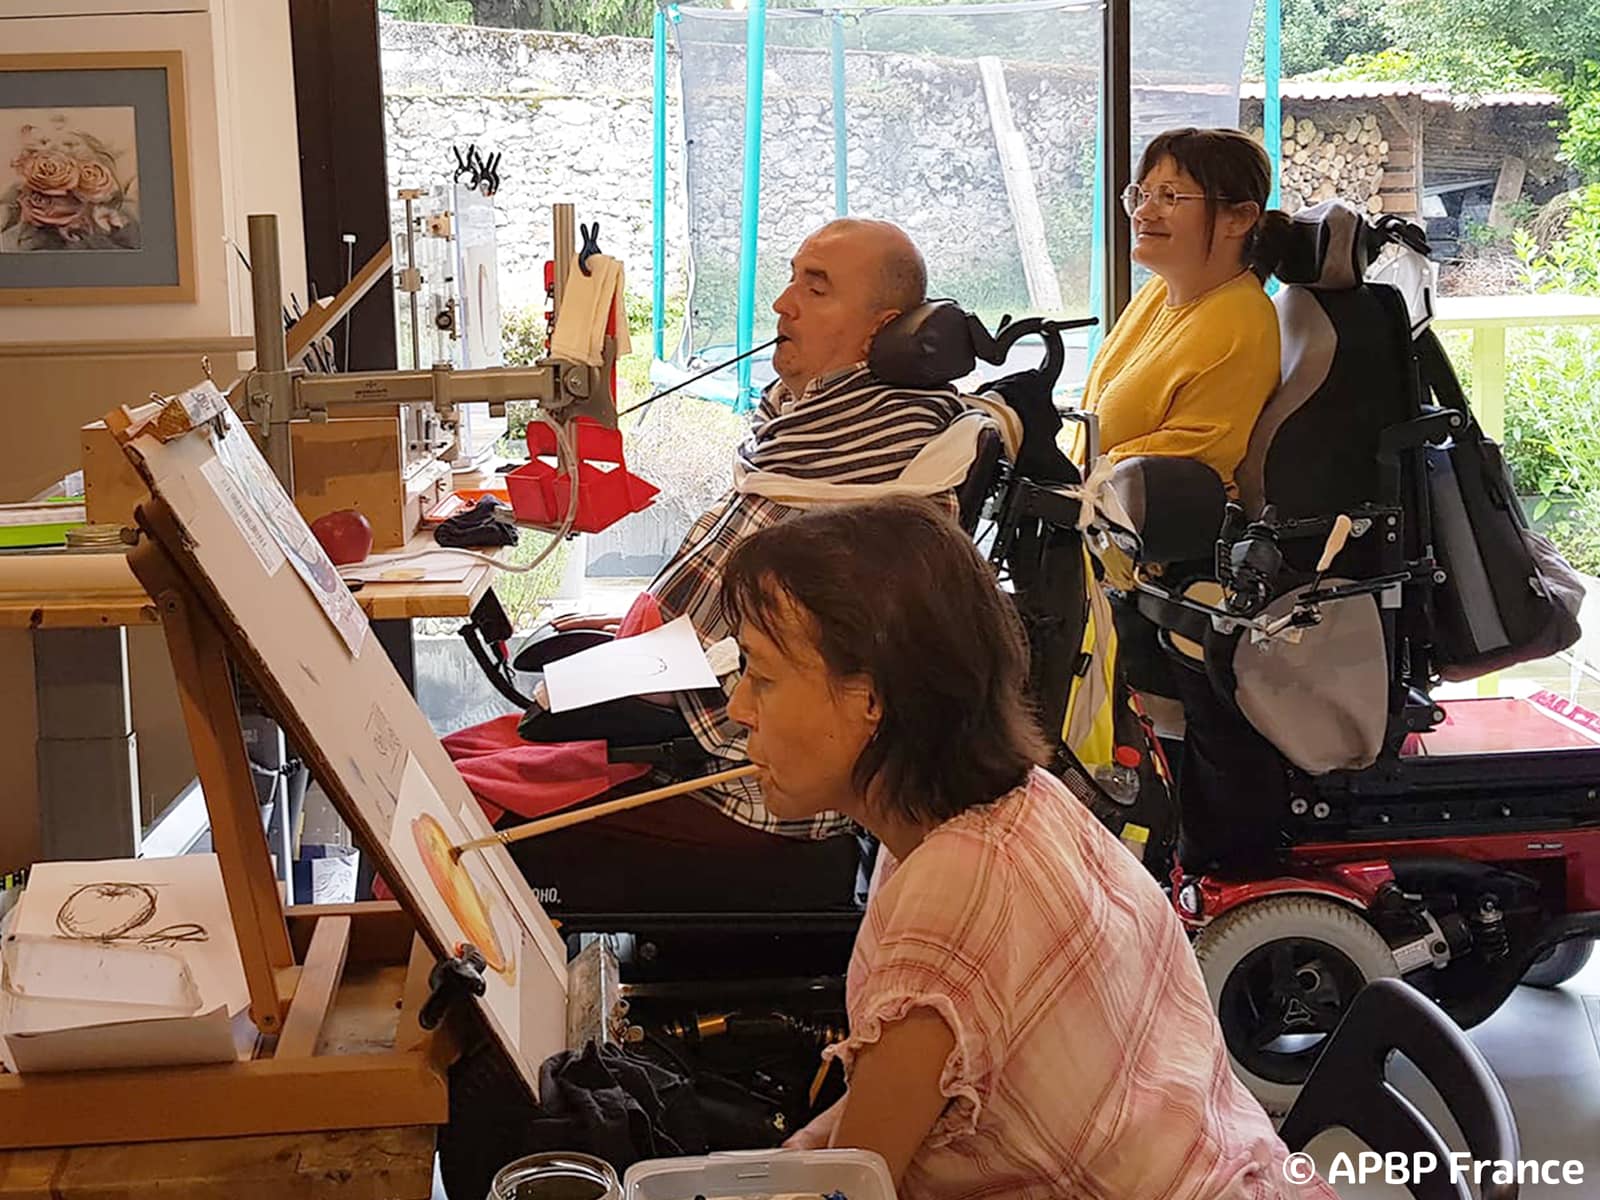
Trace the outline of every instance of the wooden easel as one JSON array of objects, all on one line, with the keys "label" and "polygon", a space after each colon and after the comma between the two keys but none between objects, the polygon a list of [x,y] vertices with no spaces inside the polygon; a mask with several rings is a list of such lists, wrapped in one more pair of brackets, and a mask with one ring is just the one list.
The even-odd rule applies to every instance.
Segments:
[{"label": "wooden easel", "polygon": [[[239,719],[225,634],[164,544],[182,545],[179,527],[160,499],[150,499],[137,513],[145,535],[129,556],[130,566],[156,603],[164,628],[249,990],[251,1018],[260,1036],[250,1060],[218,1065],[0,1076],[0,1197],[15,1194],[7,1188],[25,1148],[97,1146],[364,1130],[400,1131],[443,1124],[449,1117],[444,1073],[456,1050],[447,1026],[428,1034],[417,1024],[435,958],[397,903],[283,910],[274,877]],[[355,1031],[336,1032],[329,1023],[342,983],[365,1003],[339,1019]]]}]

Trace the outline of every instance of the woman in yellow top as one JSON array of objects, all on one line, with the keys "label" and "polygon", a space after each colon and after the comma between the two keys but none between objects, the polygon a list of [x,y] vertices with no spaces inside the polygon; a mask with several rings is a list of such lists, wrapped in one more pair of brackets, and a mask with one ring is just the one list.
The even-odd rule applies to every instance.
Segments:
[{"label": "woman in yellow top", "polygon": [[1099,415],[1102,450],[1117,459],[1141,455],[1189,456],[1213,467],[1232,493],[1234,472],[1244,456],[1253,426],[1279,380],[1279,335],[1275,311],[1262,285],[1281,255],[1291,223],[1285,213],[1265,210],[1270,188],[1270,163],[1263,148],[1239,130],[1182,128],[1161,133],[1144,149],[1136,179],[1121,197],[1133,223],[1133,259],[1154,273],[1113,327],[1096,356],[1085,387],[1083,408]]},{"label": "woman in yellow top", "polygon": [[[1099,414],[1102,450],[1115,460],[1147,454],[1194,458],[1213,468],[1234,495],[1234,474],[1246,452],[1254,426],[1280,379],[1277,313],[1262,286],[1285,252],[1291,224],[1285,213],[1265,210],[1270,188],[1270,162],[1263,148],[1238,130],[1184,128],[1161,133],[1148,145],[1122,203],[1133,221],[1133,258],[1154,273],[1117,322],[1099,351],[1086,384],[1083,408]],[[1214,701],[1205,675],[1172,668],[1156,648],[1152,628],[1125,606],[1116,605],[1117,655],[1129,683],[1139,691],[1171,754],[1180,721],[1184,728],[1178,791],[1182,827],[1179,854],[1186,869],[1197,871],[1217,862],[1255,862],[1272,851],[1279,823],[1274,790],[1257,786],[1279,769],[1272,749],[1247,723]]]}]

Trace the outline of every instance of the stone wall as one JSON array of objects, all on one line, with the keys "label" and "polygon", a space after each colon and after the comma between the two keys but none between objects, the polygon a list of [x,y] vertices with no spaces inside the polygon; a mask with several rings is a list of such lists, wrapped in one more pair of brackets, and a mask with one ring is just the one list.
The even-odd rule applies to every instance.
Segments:
[{"label": "stone wall", "polygon": [[[629,290],[648,297],[652,278],[652,48],[648,41],[384,21],[381,27],[390,189],[447,182],[454,167],[451,148],[476,143],[481,152],[501,152],[502,187],[497,196],[497,246],[502,310],[542,303],[542,263],[551,256],[550,205],[565,200],[577,205],[580,220],[600,222],[602,248],[626,263]],[[681,155],[669,151],[667,272],[669,290],[683,291],[685,234]],[[674,65],[670,73],[669,148],[682,144]]]},{"label": "stone wall", "polygon": [[[575,202],[582,220],[600,219],[603,247],[626,262],[630,290],[648,296],[653,268],[651,238],[652,46],[642,40],[385,22],[382,31],[391,185],[424,187],[449,177],[452,144],[503,152],[498,238],[503,308],[539,302],[541,264],[549,255],[549,205],[557,199]],[[892,219],[906,226],[928,254],[934,286],[981,307],[988,292],[1007,305],[1024,294],[1016,238],[982,82],[975,63],[917,55],[852,52],[847,55],[849,209],[854,214]],[[688,51],[697,102],[684,128],[676,49],[669,67],[668,293],[687,291],[687,249],[692,244],[699,279],[721,285],[698,290],[710,307],[695,314],[703,333],[729,326],[737,265],[743,155],[743,46],[699,46]],[[833,115],[827,51],[782,48],[769,51],[764,114],[759,293],[769,303],[786,275],[788,255],[804,234],[834,215]],[[1027,144],[1054,262],[1070,303],[1086,296],[1096,80],[1069,67],[1007,64],[1006,81],[1015,121]],[[685,160],[694,185],[686,198]]]}]

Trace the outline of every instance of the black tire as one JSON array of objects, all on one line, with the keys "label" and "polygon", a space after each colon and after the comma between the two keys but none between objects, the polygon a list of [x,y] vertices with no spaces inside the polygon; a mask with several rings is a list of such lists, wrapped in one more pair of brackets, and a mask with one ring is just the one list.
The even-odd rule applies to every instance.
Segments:
[{"label": "black tire", "polygon": [[1550,989],[1559,986],[1577,975],[1588,963],[1595,947],[1595,941],[1590,938],[1579,937],[1562,942],[1548,949],[1533,962],[1522,978],[1521,983],[1537,988]]},{"label": "black tire", "polygon": [[1298,895],[1272,897],[1245,905],[1208,925],[1195,941],[1196,954],[1237,1075],[1271,1114],[1287,1113],[1323,1046],[1360,989],[1373,980],[1398,974],[1388,943],[1360,913],[1336,901]]}]

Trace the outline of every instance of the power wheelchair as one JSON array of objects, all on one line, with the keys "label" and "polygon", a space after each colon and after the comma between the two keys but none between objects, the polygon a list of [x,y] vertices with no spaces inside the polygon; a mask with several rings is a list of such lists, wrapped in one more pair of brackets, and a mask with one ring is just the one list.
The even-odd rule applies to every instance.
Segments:
[{"label": "power wheelchair", "polygon": [[[1137,585],[1118,598],[1124,663],[1134,687],[1181,699],[1187,723],[1176,789],[1186,829],[1160,828],[1155,862],[1172,862],[1173,904],[1188,926],[1237,1071],[1269,1109],[1285,1110],[1358,991],[1372,979],[1401,975],[1467,1028],[1490,1015],[1520,981],[1553,987],[1579,970],[1600,929],[1600,742],[1561,728],[1558,703],[1535,715],[1527,699],[1437,699],[1442,684],[1563,649],[1574,639],[1582,584],[1527,524],[1503,468],[1478,481],[1493,524],[1527,551],[1507,579],[1498,561],[1479,561],[1452,472],[1462,461],[1497,464],[1428,325],[1429,296],[1365,278],[1370,260],[1426,256],[1420,231],[1391,219],[1374,224],[1335,201],[1299,215],[1300,243],[1279,269],[1282,383],[1258,422],[1230,504],[1214,474],[1194,463],[1124,462],[1105,487],[1121,520],[1098,514],[1088,536],[1138,559]],[[1520,649],[1506,633],[1519,603],[1548,609],[1555,628]],[[1226,509],[1220,533],[1207,538],[1191,514]],[[1131,818],[1159,823],[1174,808],[1159,797]]]}]

